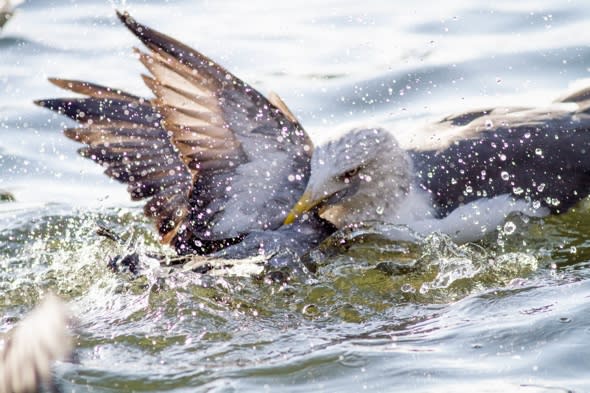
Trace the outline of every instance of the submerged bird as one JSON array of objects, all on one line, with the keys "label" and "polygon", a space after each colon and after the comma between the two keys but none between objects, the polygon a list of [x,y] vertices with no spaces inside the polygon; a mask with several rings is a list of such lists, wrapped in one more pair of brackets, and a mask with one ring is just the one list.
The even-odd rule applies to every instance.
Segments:
[{"label": "submerged bird", "polygon": [[121,20],[145,45],[149,51],[136,50],[139,59],[152,75],[142,77],[156,98],[145,99],[116,89],[78,81],[51,78],[52,83],[86,97],[41,100],[36,103],[78,121],[81,126],[64,130],[67,137],[85,144],[80,153],[105,167],[105,174],[126,184],[133,200],[147,199],[145,214],[155,220],[162,242],[173,246],[179,254],[206,254],[240,256],[253,252],[275,252],[277,245],[300,257],[338,228],[373,221],[406,225],[421,235],[437,231],[451,235],[457,241],[472,241],[495,229],[511,213],[519,212],[533,216],[563,213],[590,192],[590,90],[580,91],[542,108],[487,108],[444,118],[411,147],[401,147],[391,132],[378,128],[353,129],[322,145],[314,146],[298,120],[279,97],[273,94],[267,98],[201,53],[132,19],[128,14],[117,13]]}]

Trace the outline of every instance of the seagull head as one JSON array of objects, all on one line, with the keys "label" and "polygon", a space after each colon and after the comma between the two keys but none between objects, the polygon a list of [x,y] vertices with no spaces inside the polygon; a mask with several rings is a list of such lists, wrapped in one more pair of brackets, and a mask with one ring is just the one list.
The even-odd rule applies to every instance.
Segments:
[{"label": "seagull head", "polygon": [[312,156],[310,177],[305,192],[286,218],[285,224],[289,224],[305,213],[317,207],[321,216],[331,222],[337,227],[342,227],[348,224],[369,220],[385,220],[387,215],[392,213],[398,205],[401,197],[409,192],[410,180],[410,161],[406,152],[399,147],[394,137],[387,131],[377,128],[354,129],[316,148]]}]

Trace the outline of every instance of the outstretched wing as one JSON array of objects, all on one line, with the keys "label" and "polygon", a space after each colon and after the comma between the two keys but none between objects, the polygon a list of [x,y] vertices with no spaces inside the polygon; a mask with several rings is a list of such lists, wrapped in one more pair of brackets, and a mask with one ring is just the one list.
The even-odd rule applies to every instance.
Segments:
[{"label": "outstretched wing", "polygon": [[560,101],[541,108],[491,108],[448,117],[433,125],[435,132],[431,134],[445,137],[436,141],[438,145],[425,143],[426,148],[415,148],[410,150],[418,175],[418,181],[422,188],[431,193],[439,213],[442,217],[459,206],[482,197],[490,198],[502,194],[512,194],[515,198],[528,200],[535,206],[545,206],[555,213],[563,212],[590,193],[590,138],[590,103],[587,99],[588,92],[584,90],[570,95]]},{"label": "outstretched wing", "polygon": [[156,219],[156,223],[163,242],[172,243],[177,231],[189,214],[189,197],[192,186],[192,179],[188,170],[181,160],[179,154],[170,141],[168,133],[161,125],[161,116],[151,102],[121,91],[89,83],[70,80],[49,79],[59,87],[88,96],[84,98],[71,98],[40,100],[37,104],[65,115],[80,123],[80,127],[65,129],[65,135],[69,138],[85,144],[78,152],[83,156],[89,158],[105,167],[105,174],[128,185],[128,190],[133,200],[151,198],[145,206],[144,210],[147,215]]},{"label": "outstretched wing", "polygon": [[107,167],[106,174],[129,184],[129,190],[135,199],[151,197],[145,208],[146,214],[155,217],[163,242],[173,244],[179,252],[209,252],[236,241],[244,235],[254,230],[278,228],[303,192],[308,178],[312,145],[303,129],[280,100],[273,97],[272,103],[251,87],[200,53],[175,40],[136,22],[127,14],[118,14],[121,20],[149,49],[148,53],[138,51],[140,60],[150,72],[144,80],[157,97],[150,101],[99,86],[70,81],[57,82],[62,86],[91,97],[74,100],[43,100],[39,104],[61,112],[83,123],[83,127],[66,131],[66,135],[87,144],[82,153]]}]

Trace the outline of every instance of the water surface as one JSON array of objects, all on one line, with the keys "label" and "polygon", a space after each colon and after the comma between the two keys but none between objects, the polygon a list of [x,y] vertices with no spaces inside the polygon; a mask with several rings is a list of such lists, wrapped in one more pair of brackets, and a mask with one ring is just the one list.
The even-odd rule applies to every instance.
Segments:
[{"label": "water surface", "polygon": [[541,392],[586,391],[590,386],[590,321],[589,314],[590,212],[587,203],[562,216],[538,220],[510,217],[505,226],[476,244],[457,245],[436,234],[418,244],[386,242],[377,230],[340,233],[313,254],[319,268],[316,274],[281,285],[256,276],[203,276],[154,268],[138,280],[106,270],[105,262],[125,249],[95,235],[97,224],[112,227],[136,250],[165,252],[137,203],[130,203],[124,187],[103,176],[100,168],[76,155],[77,144],[62,137],[60,130],[70,122],[34,106],[31,101],[63,94],[45,80],[49,76],[89,80],[148,95],[138,74],[144,72],[130,49],[140,44],[115,19],[113,7],[128,8],[138,20],[184,41],[216,60],[263,92],[277,91],[316,141],[359,123],[389,127],[403,143],[421,126],[446,114],[484,105],[532,105],[547,102],[589,77],[590,49],[586,32],[590,9],[584,1],[524,1],[520,2],[452,1],[445,2],[325,1],[310,6],[308,2],[242,1],[126,1],[28,0],[0,34],[0,189],[14,194],[15,202],[0,202],[0,332],[6,332],[50,290],[67,299],[78,320],[78,364],[60,364],[55,372],[65,391],[87,392],[142,391],[346,391],[371,390],[420,392],[495,391]]}]

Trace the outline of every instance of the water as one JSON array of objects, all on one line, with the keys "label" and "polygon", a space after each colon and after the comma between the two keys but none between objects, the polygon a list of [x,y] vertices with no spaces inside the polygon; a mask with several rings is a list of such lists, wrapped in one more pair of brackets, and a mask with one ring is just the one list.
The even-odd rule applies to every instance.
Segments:
[{"label": "water", "polygon": [[[66,298],[78,320],[77,346],[79,364],[60,364],[55,372],[65,391],[343,391],[374,390],[424,392],[488,391],[549,392],[589,390],[590,282],[590,212],[587,202],[566,215],[541,220],[512,217],[496,232],[476,244],[459,246],[437,235],[417,244],[388,242],[382,235],[392,228],[368,228],[336,235],[313,254],[319,270],[315,275],[283,285],[267,282],[263,278],[220,275],[201,276],[152,267],[146,276],[134,280],[105,270],[105,262],[125,248],[95,236],[96,224],[109,225],[137,250],[163,252],[138,204],[130,203],[124,187],[107,179],[97,166],[76,156],[77,145],[60,135],[66,120],[34,106],[31,101],[63,94],[45,81],[48,76],[85,79],[148,95],[138,75],[143,71],[129,48],[139,44],[114,18],[113,6],[122,7],[120,2],[60,0],[26,2],[0,35],[0,189],[12,193],[17,201],[0,203],[0,331],[7,331],[49,290]],[[311,6],[306,2],[236,1],[153,1],[126,1],[131,13],[140,21],[193,45],[260,89],[278,91],[316,141],[355,124],[375,124],[391,128],[403,143],[417,127],[452,112],[483,105],[532,104],[547,102],[589,75],[590,53],[586,31],[590,9],[585,2],[532,1],[514,2],[454,1],[441,4],[419,0],[402,5],[384,1],[325,1]]]}]

